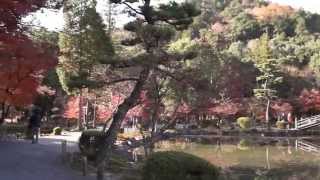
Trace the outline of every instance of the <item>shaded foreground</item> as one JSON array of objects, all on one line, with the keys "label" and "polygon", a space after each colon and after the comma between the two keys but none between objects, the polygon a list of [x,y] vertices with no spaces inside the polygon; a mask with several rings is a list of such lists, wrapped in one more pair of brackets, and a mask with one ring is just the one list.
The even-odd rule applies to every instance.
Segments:
[{"label": "shaded foreground", "polygon": [[[191,137],[183,137],[162,141],[155,144],[153,151],[180,151],[192,154],[204,159],[221,168],[223,175],[222,179],[229,180],[300,180],[304,179],[311,180],[320,178],[319,168],[320,154],[320,149],[318,149],[319,139],[288,139],[284,138],[272,139],[263,138],[255,139],[250,138],[242,139],[238,137],[225,139],[221,138],[198,136]],[[136,154],[143,154],[142,149],[136,149]]]},{"label": "shaded foreground", "polygon": [[[61,158],[60,154],[61,150],[61,143],[59,140],[47,139],[40,139],[39,144],[32,144],[28,141],[6,141],[0,140],[0,179],[7,180],[63,180],[92,180],[96,177],[83,177],[80,173],[75,171],[71,169],[67,166],[63,164]],[[75,149],[76,145],[75,143],[71,149]]]}]

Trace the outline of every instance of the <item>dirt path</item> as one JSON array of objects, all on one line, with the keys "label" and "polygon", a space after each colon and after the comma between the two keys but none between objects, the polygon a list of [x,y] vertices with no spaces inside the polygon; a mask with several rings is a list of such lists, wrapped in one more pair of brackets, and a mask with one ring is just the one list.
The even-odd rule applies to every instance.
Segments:
[{"label": "dirt path", "polygon": [[[32,144],[28,141],[18,140],[0,141],[0,179],[3,180],[94,180],[96,177],[83,177],[80,173],[73,170],[67,166],[62,164],[60,155],[61,147],[61,140],[55,139],[41,138],[38,144]],[[77,150],[76,144],[70,144],[69,142],[68,147],[69,150]]]}]

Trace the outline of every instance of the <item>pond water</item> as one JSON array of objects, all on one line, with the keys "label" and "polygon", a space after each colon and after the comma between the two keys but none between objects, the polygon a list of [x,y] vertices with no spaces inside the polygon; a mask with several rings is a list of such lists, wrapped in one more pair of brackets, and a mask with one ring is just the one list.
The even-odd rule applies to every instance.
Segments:
[{"label": "pond water", "polygon": [[[154,151],[181,151],[195,155],[207,160],[213,164],[221,168],[223,173],[224,179],[231,180],[320,180],[320,141],[312,139],[307,140],[289,139],[273,140],[263,139],[247,140],[251,138],[239,139],[235,138],[231,139],[225,139],[209,137],[182,137],[178,138],[162,141],[155,144]],[[143,154],[142,148],[136,150],[137,154]]]}]

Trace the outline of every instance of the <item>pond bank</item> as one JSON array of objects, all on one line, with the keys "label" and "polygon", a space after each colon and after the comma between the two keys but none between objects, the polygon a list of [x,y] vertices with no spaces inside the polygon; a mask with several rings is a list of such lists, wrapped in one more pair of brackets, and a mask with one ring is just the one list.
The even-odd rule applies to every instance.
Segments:
[{"label": "pond bank", "polygon": [[320,138],[320,130],[289,130],[273,129],[269,130],[260,128],[262,129],[256,129],[242,130],[238,129],[234,130],[209,130],[205,129],[189,130],[191,129],[185,130],[179,130],[170,134],[179,135],[204,135],[225,136],[241,136],[270,137],[298,137],[302,137],[319,136]]}]

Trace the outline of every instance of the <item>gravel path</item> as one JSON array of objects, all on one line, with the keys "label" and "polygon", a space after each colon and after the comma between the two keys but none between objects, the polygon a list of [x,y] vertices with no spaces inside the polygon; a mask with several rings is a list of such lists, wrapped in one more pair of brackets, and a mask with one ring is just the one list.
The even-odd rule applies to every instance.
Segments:
[{"label": "gravel path", "polygon": [[[83,177],[80,173],[73,170],[69,167],[67,165],[63,165],[61,159],[60,155],[61,147],[61,139],[51,139],[43,137],[39,139],[39,144],[31,144],[30,141],[18,140],[0,141],[0,179],[3,180],[95,180],[95,177]],[[77,150],[77,143],[68,143],[68,147],[69,151]]]}]

